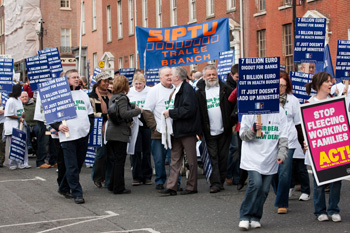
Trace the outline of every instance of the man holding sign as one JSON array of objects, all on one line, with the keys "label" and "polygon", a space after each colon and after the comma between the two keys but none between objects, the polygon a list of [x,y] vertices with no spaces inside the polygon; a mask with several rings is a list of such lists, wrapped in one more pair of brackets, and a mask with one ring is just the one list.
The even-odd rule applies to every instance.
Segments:
[{"label": "man holding sign", "polygon": [[[59,138],[63,152],[66,169],[65,177],[63,178],[58,191],[62,196],[68,197],[72,196],[76,204],[81,204],[85,202],[83,195],[82,187],[79,182],[79,174],[85,159],[88,146],[88,135],[91,130],[91,126],[93,125],[94,114],[88,97],[80,88],[78,71],[74,69],[66,71],[66,76],[71,89],[72,96],[75,106],[77,117],[66,121],[67,122],[59,122],[51,125],[53,128],[59,131]],[[67,133],[69,133],[69,137],[67,137]]]}]

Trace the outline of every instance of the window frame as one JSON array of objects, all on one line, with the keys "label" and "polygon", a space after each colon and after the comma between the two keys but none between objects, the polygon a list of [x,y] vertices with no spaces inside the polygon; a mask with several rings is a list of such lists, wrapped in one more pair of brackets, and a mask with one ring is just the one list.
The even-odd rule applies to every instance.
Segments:
[{"label": "window frame", "polygon": [[[177,26],[177,0],[170,0],[170,18],[171,26]],[[175,2],[175,7],[174,5]]]},{"label": "window frame", "polygon": [[135,54],[130,54],[129,57],[129,68],[135,68],[134,55]]},{"label": "window frame", "polygon": [[129,29],[129,36],[131,36],[135,34],[134,27],[135,27],[134,18],[134,0],[128,0],[128,13]]},{"label": "window frame", "polygon": [[97,0],[92,0],[92,31],[98,30],[97,29],[97,8],[96,3],[97,5]]},{"label": "window frame", "polygon": [[266,29],[262,29],[257,31],[257,52],[258,57],[266,57]]},{"label": "window frame", "polygon": [[236,9],[236,0],[228,0],[226,1],[227,5],[227,12],[235,11]]},{"label": "window frame", "polygon": [[196,0],[189,0],[189,23],[193,23],[197,22],[196,11],[196,6],[197,8],[196,3],[197,3]]},{"label": "window frame", "polygon": [[[60,3],[60,9],[71,9],[71,8],[70,5],[71,7],[70,1],[71,0],[61,0]],[[64,5],[65,6],[62,6],[62,2]]]},{"label": "window frame", "polygon": [[264,0],[258,0],[258,7],[257,5],[258,12],[262,12],[266,11],[266,1]]},{"label": "window frame", "polygon": [[118,68],[121,69],[123,68],[123,57],[119,57],[118,60]]},{"label": "window frame", "polygon": [[[72,38],[71,29],[69,28],[61,28],[60,39],[60,47],[61,47],[60,51],[62,54],[67,53],[71,53],[72,42]],[[65,38],[65,42],[67,42],[67,36],[69,40],[69,43],[68,47],[65,43],[63,46],[62,41],[63,43],[62,38],[63,37]],[[66,52],[66,50],[62,51],[62,47],[67,48],[69,48],[69,52]],[[64,34],[62,33],[63,29],[65,33]],[[69,32],[69,34],[66,33]]]},{"label": "window frame", "polygon": [[106,15],[107,19],[106,23],[107,31],[107,43],[113,42],[112,41],[112,26],[111,9],[111,5],[107,5],[106,10]]},{"label": "window frame", "polygon": [[282,38],[283,54],[285,62],[286,70],[287,74],[288,72],[293,70],[293,66],[294,62],[293,60],[294,52],[293,33],[293,28],[291,22],[290,24],[286,24],[282,25]]},{"label": "window frame", "polygon": [[122,4],[121,0],[118,0],[117,3],[117,9],[118,25],[118,39],[122,39],[123,37],[123,29],[122,12]]},{"label": "window frame", "polygon": [[148,0],[142,0],[142,23],[143,27],[148,27]]},{"label": "window frame", "polygon": [[161,28],[162,26],[162,0],[156,0],[156,26],[157,28]]},{"label": "window frame", "polygon": [[216,17],[215,16],[215,0],[206,0],[206,15],[207,19],[210,18]]}]

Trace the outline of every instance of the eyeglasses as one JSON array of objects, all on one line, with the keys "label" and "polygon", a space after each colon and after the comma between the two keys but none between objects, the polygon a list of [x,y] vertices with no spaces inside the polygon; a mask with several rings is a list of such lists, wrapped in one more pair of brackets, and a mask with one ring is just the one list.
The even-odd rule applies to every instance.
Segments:
[{"label": "eyeglasses", "polygon": [[280,84],[280,88],[286,88],[287,86],[288,85],[284,85]]}]

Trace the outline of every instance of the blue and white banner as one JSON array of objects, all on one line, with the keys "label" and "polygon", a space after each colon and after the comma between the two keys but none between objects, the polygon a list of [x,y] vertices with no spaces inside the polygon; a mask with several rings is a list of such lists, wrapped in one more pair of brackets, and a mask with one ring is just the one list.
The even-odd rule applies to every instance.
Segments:
[{"label": "blue and white banner", "polygon": [[12,92],[13,74],[13,59],[11,58],[0,58],[0,92],[10,93]]},{"label": "blue and white banner", "polygon": [[39,92],[41,101],[47,124],[51,124],[55,122],[72,119],[78,117],[76,112],[74,103],[68,82],[67,77],[59,77],[47,82],[39,84]]},{"label": "blue and white banner", "polygon": [[123,69],[119,69],[119,75],[122,76],[122,75],[126,77],[129,81],[129,85],[131,85],[131,83],[132,83],[135,72],[136,69],[134,68],[121,68]]},{"label": "blue and white banner", "polygon": [[239,76],[237,96],[238,104],[238,112],[241,114],[262,114],[279,113],[279,100],[280,66],[280,57],[260,57],[258,58],[244,58],[239,60]]},{"label": "blue and white banner", "polygon": [[157,69],[149,69],[145,71],[146,85],[149,86],[153,86],[159,83],[160,83],[159,76],[159,69],[155,68]]},{"label": "blue and white banner", "polygon": [[2,92],[1,95],[1,102],[2,102],[1,106],[5,107],[7,100],[8,102],[9,97],[7,93]]},{"label": "blue and white banner", "polygon": [[50,68],[51,76],[54,78],[59,77],[61,73],[62,71],[63,73],[63,69],[59,52],[58,48],[57,47],[55,48],[47,48],[44,50],[38,51],[38,54],[41,55],[46,55],[47,57]]},{"label": "blue and white banner", "polygon": [[28,58],[25,59],[26,63],[28,77],[30,82],[31,90],[33,91],[37,91],[38,89],[38,84],[41,83],[49,81],[52,79],[49,64],[46,55],[42,55],[40,56],[36,56]]},{"label": "blue and white banner", "polygon": [[280,69],[281,71],[285,71],[286,70],[286,66],[284,65],[280,65]]},{"label": "blue and white banner", "polygon": [[[290,74],[290,78],[292,82],[294,96],[298,98],[299,102],[302,104],[306,101],[304,100],[308,100],[310,97],[306,92],[305,84],[306,84],[312,81],[312,79],[313,75],[311,74],[301,72],[297,72],[291,71]],[[312,92],[316,92],[314,91],[312,90]]]},{"label": "blue and white banner", "polygon": [[87,154],[86,153],[85,163],[86,167],[93,167],[93,166],[95,159],[96,155],[95,148],[93,147],[88,147]]},{"label": "blue and white banner", "polygon": [[102,139],[102,133],[103,117],[95,117],[93,123],[93,128],[90,134],[89,133],[89,137],[88,146],[91,147],[101,147],[103,142]]},{"label": "blue and white banner", "polygon": [[326,18],[297,18],[296,24],[295,35],[294,58],[294,62],[305,63],[314,63],[323,62],[325,42],[326,22]]},{"label": "blue and white banner", "polygon": [[337,47],[336,67],[336,78],[338,82],[339,82],[343,80],[350,80],[350,40],[338,40]]},{"label": "blue and white banner", "polygon": [[315,69],[315,73],[322,72],[328,72],[332,77],[333,79],[335,76],[332,61],[330,51],[328,43],[325,47],[323,63],[316,63]]},{"label": "blue and white banner", "polygon": [[212,167],[211,163],[210,158],[207,147],[204,136],[199,146],[199,151],[205,174],[206,178],[206,181],[209,182],[210,177],[212,173]]},{"label": "blue and white banner", "polygon": [[218,77],[225,83],[227,79],[227,73],[228,75],[231,71],[231,67],[233,66],[234,62],[234,54],[235,56],[234,50],[229,50],[231,51],[220,52],[219,57],[218,65],[217,67]]},{"label": "blue and white banner", "polygon": [[24,163],[24,159],[26,151],[26,133],[18,129],[14,128],[13,127],[12,133],[10,149],[9,156],[10,159],[15,160],[19,162]]},{"label": "blue and white banner", "polygon": [[219,52],[222,52],[230,50],[229,25],[228,18],[222,18],[202,23],[194,24],[163,28],[150,28],[136,27],[137,40],[140,64],[142,70],[158,68],[165,66],[173,67],[174,66],[181,66],[206,62],[214,60],[219,58]]}]

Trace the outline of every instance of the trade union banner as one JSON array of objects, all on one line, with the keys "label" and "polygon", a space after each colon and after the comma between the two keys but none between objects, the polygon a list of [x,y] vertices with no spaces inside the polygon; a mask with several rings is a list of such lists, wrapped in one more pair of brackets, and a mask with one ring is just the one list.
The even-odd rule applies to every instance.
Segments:
[{"label": "trade union banner", "polygon": [[219,53],[230,50],[229,41],[229,25],[228,18],[223,18],[202,23],[163,28],[152,28],[136,27],[138,49],[140,64],[142,70],[157,68],[161,68],[163,66],[167,66],[171,67],[202,63],[217,59],[219,58]]},{"label": "trade union banner", "polygon": [[302,126],[303,128],[304,137],[307,142],[309,150],[309,156],[314,176],[318,185],[322,185],[343,179],[350,178],[350,145],[349,140],[350,138],[349,123],[345,99],[344,96],[339,98],[331,98],[331,99],[315,103],[310,103],[301,105],[301,114],[303,122]]}]

